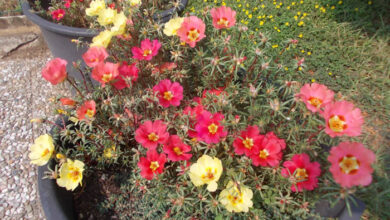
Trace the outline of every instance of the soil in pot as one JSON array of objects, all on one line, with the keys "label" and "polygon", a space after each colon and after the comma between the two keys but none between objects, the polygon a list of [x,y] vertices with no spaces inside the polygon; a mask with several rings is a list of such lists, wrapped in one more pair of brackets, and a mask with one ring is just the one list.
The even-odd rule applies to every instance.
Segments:
[{"label": "soil in pot", "polygon": [[97,171],[92,172],[86,179],[85,184],[73,193],[74,199],[74,203],[75,209],[78,219],[109,219],[118,218],[118,214],[115,210],[115,203],[109,204],[115,197],[123,192],[120,187],[122,182],[127,180],[126,172],[118,169],[111,169],[113,170]]}]

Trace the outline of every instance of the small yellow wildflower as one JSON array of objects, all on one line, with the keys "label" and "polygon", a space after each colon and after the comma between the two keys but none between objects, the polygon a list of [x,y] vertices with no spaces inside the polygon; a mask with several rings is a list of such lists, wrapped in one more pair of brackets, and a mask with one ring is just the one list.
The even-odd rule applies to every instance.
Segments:
[{"label": "small yellow wildflower", "polygon": [[288,71],[288,67],[283,68],[287,71]]},{"label": "small yellow wildflower", "polygon": [[333,76],[331,75],[334,73],[330,72],[328,74],[329,76]]},{"label": "small yellow wildflower", "polygon": [[219,196],[219,200],[224,207],[230,212],[248,212],[249,208],[253,207],[252,196],[253,198],[253,193],[251,189],[243,185],[238,186],[237,184],[232,181],[229,181],[225,189],[221,191],[221,192]]},{"label": "small yellow wildflower", "polygon": [[335,6],[331,6],[331,10],[334,10],[335,8]]},{"label": "small yellow wildflower", "polygon": [[163,31],[164,34],[168,36],[173,36],[177,35],[177,30],[180,29],[182,23],[184,19],[184,18],[179,17],[169,20],[165,25]]},{"label": "small yellow wildflower", "polygon": [[360,9],[358,8],[353,9],[356,11],[357,11]]},{"label": "small yellow wildflower", "polygon": [[204,155],[198,159],[197,162],[192,165],[191,165],[189,173],[190,178],[192,183],[196,186],[200,186],[208,183],[207,190],[211,192],[217,191],[216,190],[218,186],[217,182],[219,179],[223,171],[222,161],[215,157],[213,158],[207,155]]},{"label": "small yellow wildflower", "polygon": [[319,9],[319,5],[315,5],[316,10],[318,7]]},{"label": "small yellow wildflower", "polygon": [[298,67],[298,70],[301,71],[302,69],[302,67]]},{"label": "small yellow wildflower", "polygon": [[36,139],[35,138],[34,144],[30,147],[30,151],[29,155],[28,155],[31,161],[31,163],[36,165],[41,166],[45,165],[50,159],[54,150],[54,145],[53,140],[51,136],[47,134],[43,135],[42,135]]},{"label": "small yellow wildflower", "polygon": [[317,81],[314,79],[311,80],[312,84],[313,83]]},{"label": "small yellow wildflower", "polygon": [[261,8],[265,8],[265,5],[263,4],[262,3]]},{"label": "small yellow wildflower", "polygon": [[290,10],[290,6],[287,6],[287,10]]},{"label": "small yellow wildflower", "polygon": [[81,186],[83,176],[82,174],[84,170],[84,163],[78,160],[72,161],[74,160],[68,159],[67,160],[67,161],[61,165],[61,166],[59,170],[60,177],[56,180],[58,185],[62,187],[64,187],[68,190],[72,190],[72,191],[80,184]]},{"label": "small yellow wildflower", "polygon": [[372,3],[372,1],[368,1],[368,5],[371,5]]},{"label": "small yellow wildflower", "polygon": [[298,24],[298,26],[303,26],[304,24],[303,20],[302,22],[301,20]]},{"label": "small yellow wildflower", "polygon": [[250,20],[252,18],[252,14],[249,14],[248,17]]},{"label": "small yellow wildflower", "polygon": [[271,46],[273,47],[271,48],[278,48],[278,45],[276,44]]},{"label": "small yellow wildflower", "polygon": [[340,6],[343,2],[344,1],[338,1],[338,3]]},{"label": "small yellow wildflower", "polygon": [[112,158],[114,156],[116,148],[114,144],[112,147],[106,148],[104,149],[103,156],[106,158]]},{"label": "small yellow wildflower", "polygon": [[302,38],[303,36],[303,34],[301,32],[299,35],[299,38]]},{"label": "small yellow wildflower", "polygon": [[290,4],[294,6],[296,3],[297,2],[293,2]]},{"label": "small yellow wildflower", "polygon": [[261,26],[265,25],[264,24],[264,21],[260,21],[259,24]]},{"label": "small yellow wildflower", "polygon": [[301,50],[301,53],[305,53],[305,50]]},{"label": "small yellow wildflower", "polygon": [[289,22],[286,22],[285,25],[288,26],[289,26]]},{"label": "small yellow wildflower", "polygon": [[306,53],[310,56],[312,53],[309,51]]}]

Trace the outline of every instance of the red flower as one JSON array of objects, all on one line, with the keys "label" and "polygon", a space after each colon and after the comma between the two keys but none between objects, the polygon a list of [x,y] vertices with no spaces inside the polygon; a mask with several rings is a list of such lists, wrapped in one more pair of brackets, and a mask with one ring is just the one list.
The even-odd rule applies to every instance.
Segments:
[{"label": "red flower", "polygon": [[163,148],[164,154],[165,152],[168,156],[168,160],[169,159],[173,161],[189,160],[192,156],[192,154],[186,154],[186,153],[191,151],[191,147],[188,145],[184,144],[180,137],[176,135],[172,135],[164,146]]},{"label": "red flower", "polygon": [[326,105],[324,111],[322,115],[324,118],[326,123],[326,127],[325,131],[329,136],[333,137],[345,135],[352,136],[357,136],[361,134],[361,128],[364,120],[363,119],[361,112],[359,108],[355,108],[353,104],[349,102],[345,101],[340,101]]},{"label": "red flower", "polygon": [[96,103],[92,100],[88,100],[90,101],[85,101],[84,104],[77,109],[77,115],[79,120],[83,120],[85,117],[86,115],[89,119],[93,118],[96,112]]},{"label": "red flower", "polygon": [[134,47],[132,48],[133,58],[139,60],[148,60],[148,61],[152,59],[152,57],[156,56],[158,53],[159,48],[160,50],[161,44],[157,41],[159,40],[153,40],[153,42],[150,41],[150,39],[146,39],[141,42],[141,47]]},{"label": "red flower", "polygon": [[116,80],[113,84],[117,89],[122,90],[122,89],[130,87],[130,86],[127,82],[127,80],[132,80],[130,81],[135,82],[138,78],[138,74],[139,70],[136,66],[136,63],[134,63],[130,65],[127,64],[127,62],[123,62],[121,66],[118,68],[119,74],[115,79]]},{"label": "red flower", "polygon": [[108,56],[108,53],[107,53],[105,48],[103,47],[90,47],[87,52],[82,55],[82,57],[84,60],[87,66],[91,67],[95,67],[96,66],[100,63],[104,61]]},{"label": "red flower", "polygon": [[172,83],[170,80],[166,79],[161,81],[160,80],[159,84],[153,87],[153,91],[156,93],[158,98],[161,105],[166,108],[170,106],[171,105],[175,106],[179,106],[180,102],[183,98],[183,88],[180,84],[176,82]]},{"label": "red flower", "polygon": [[163,154],[158,154],[156,150],[151,149],[147,151],[147,156],[145,157],[141,157],[139,163],[138,161],[138,166],[141,170],[141,176],[145,178],[146,179],[151,180],[153,179],[155,174],[160,174],[163,172],[165,161],[166,163],[166,155],[162,153]]},{"label": "red flower", "polygon": [[43,68],[41,73],[42,73],[43,78],[50,82],[53,85],[55,85],[62,82],[66,79],[67,75],[66,69],[67,61],[60,58],[55,58],[47,63],[45,67]]},{"label": "red flower", "polygon": [[343,142],[338,145],[332,148],[328,157],[328,159],[331,163],[330,171],[332,174],[335,181],[343,187],[349,188],[353,186],[359,186],[357,185],[366,186],[371,183],[372,179],[371,173],[373,172],[371,165],[375,160],[375,155],[372,151],[365,148],[362,143],[352,142]]},{"label": "red flower", "polygon": [[74,107],[76,103],[73,99],[67,98],[61,98],[60,101],[62,105],[67,106]]},{"label": "red flower", "polygon": [[67,8],[70,8],[71,4],[73,1],[74,0],[64,0],[65,2],[64,6]]},{"label": "red flower", "polygon": [[310,159],[308,155],[304,153],[294,155],[290,161],[285,161],[283,164],[284,167],[281,172],[282,176],[290,179],[292,182],[291,190],[294,192],[300,192],[305,189],[310,191],[317,187],[318,177],[321,173],[320,164],[317,162],[310,162]]},{"label": "red flower", "polygon": [[185,115],[189,115],[189,126],[188,133],[187,131],[189,137],[194,138],[198,136],[196,130],[195,132],[195,127],[197,120],[195,119],[205,111],[204,106],[200,104],[192,108],[191,106],[187,106],[183,111],[184,116]]},{"label": "red flower", "polygon": [[213,21],[213,26],[217,29],[229,28],[235,25],[236,21],[236,11],[233,10],[229,7],[221,6],[223,7],[215,8],[211,9],[210,13],[212,17]]},{"label": "red flower", "polygon": [[212,143],[217,143],[221,140],[219,139],[227,136],[227,131],[224,130],[224,126],[221,125],[220,122],[224,117],[225,116],[220,113],[215,113],[214,115],[209,112],[205,110],[198,118],[198,122],[195,127],[195,131],[196,130],[198,134],[198,138],[209,144]]},{"label": "red flower", "polygon": [[165,144],[169,137],[169,133],[166,131],[167,127],[161,120],[157,120],[153,122],[148,120],[149,121],[146,121],[137,129],[135,133],[135,137],[136,141],[142,145],[143,147],[151,149],[156,149],[158,144]]},{"label": "red flower", "polygon": [[195,47],[196,43],[205,37],[205,24],[202,20],[195,16],[185,17],[181,25],[181,27],[177,30],[177,34],[180,38],[181,41],[187,43],[191,48]]},{"label": "red flower", "polygon": [[260,145],[264,136],[259,134],[259,130],[257,126],[248,126],[247,129],[241,132],[240,136],[235,139],[233,143],[233,147],[235,148],[235,152],[237,155],[241,155],[245,154],[248,157],[254,153],[255,146],[256,146]]},{"label": "red flower", "polygon": [[51,12],[51,14],[53,19],[58,21],[62,19],[65,15],[65,10],[61,9],[58,9]]},{"label": "red flower", "polygon": [[108,62],[104,63],[102,62],[97,65],[96,65],[92,71],[92,78],[98,81],[102,84],[103,88],[105,85],[105,83],[107,83],[114,79],[119,75],[118,68],[118,64],[116,64]]}]

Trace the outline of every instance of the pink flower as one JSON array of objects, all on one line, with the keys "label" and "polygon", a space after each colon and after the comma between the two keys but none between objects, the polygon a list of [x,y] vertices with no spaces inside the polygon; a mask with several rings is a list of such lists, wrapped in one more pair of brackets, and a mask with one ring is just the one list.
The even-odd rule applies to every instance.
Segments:
[{"label": "pink flower", "polygon": [[65,98],[60,98],[60,101],[63,106],[67,106],[74,107],[76,103],[77,102],[72,99],[64,97]]},{"label": "pink flower", "polygon": [[148,61],[152,59],[152,57],[156,56],[158,53],[159,48],[160,50],[161,44],[157,41],[159,40],[153,40],[153,42],[150,41],[150,39],[146,39],[141,42],[141,47],[134,47],[132,48],[133,58],[139,60],[148,60]]},{"label": "pink flower", "polygon": [[235,139],[233,143],[233,146],[237,155],[242,155],[244,154],[249,157],[249,156],[253,154],[256,146],[260,145],[264,137],[264,136],[259,134],[259,130],[257,126],[248,126],[247,129],[241,132],[240,136]]},{"label": "pink flower", "polygon": [[90,67],[94,67],[98,65],[98,64],[102,62],[108,57],[108,53],[107,53],[105,48],[103,47],[90,47],[87,52],[82,55],[83,60],[85,61],[86,65]]},{"label": "pink flower", "polygon": [[64,6],[67,8],[70,8],[71,4],[73,1],[74,0],[64,0],[65,2]]},{"label": "pink flower", "polygon": [[294,192],[300,192],[305,189],[310,191],[317,187],[318,179],[317,179],[321,172],[320,165],[318,162],[310,162],[310,159],[308,155],[304,153],[294,155],[290,161],[285,161],[283,164],[284,167],[281,172],[282,176],[290,179],[292,182],[291,190]]},{"label": "pink flower", "polygon": [[211,9],[210,13],[212,17],[213,21],[213,26],[217,29],[229,28],[235,25],[236,21],[235,15],[236,17],[236,12],[229,7],[221,6],[223,7],[215,8]]},{"label": "pink flower", "polygon": [[180,28],[178,29],[177,34],[180,38],[181,41],[187,43],[190,47],[194,48],[197,42],[198,42],[206,36],[204,33],[205,33],[205,24],[202,20],[195,16],[185,17]]},{"label": "pink flower", "polygon": [[367,186],[372,182],[372,178],[371,174],[373,171],[371,165],[375,160],[375,155],[372,151],[365,148],[362,143],[352,142],[341,142],[338,146],[332,147],[328,160],[331,164],[330,171],[332,174],[335,181],[343,187],[348,188],[359,185],[363,186]]},{"label": "pink flower", "polygon": [[273,132],[268,132],[264,137],[259,145],[255,145],[254,150],[253,148],[253,153],[250,157],[252,160],[254,166],[270,166],[272,167],[277,166],[282,158],[283,154],[282,150],[284,150],[286,146],[285,142],[283,139],[279,139]]},{"label": "pink flower", "polygon": [[134,63],[130,65],[127,64],[127,62],[123,62],[121,66],[118,68],[119,74],[115,79],[116,80],[113,84],[117,89],[122,90],[122,89],[130,87],[126,80],[130,80],[133,82],[135,82],[138,78],[138,74],[139,70],[136,66],[136,63]]},{"label": "pink flower", "polygon": [[65,10],[61,9],[58,9],[51,12],[51,14],[53,19],[58,21],[62,19],[65,15]]},{"label": "pink flower", "polygon": [[197,117],[202,114],[205,110],[203,106],[203,105],[200,104],[192,108],[191,106],[187,106],[183,111],[184,116],[185,115],[189,115],[189,123],[188,136],[192,138],[196,138],[198,135],[196,131],[195,130],[195,126],[197,122]]},{"label": "pink flower", "polygon": [[192,154],[186,154],[186,153],[191,151],[191,147],[188,145],[184,144],[180,137],[176,135],[172,135],[164,146],[163,148],[164,154],[165,152],[168,156],[168,159],[175,161],[189,160],[192,156]]},{"label": "pink flower", "polygon": [[319,111],[322,108],[333,101],[334,96],[334,92],[330,90],[324,85],[314,83],[310,84],[305,84],[301,89],[299,94],[297,94],[297,97],[300,97],[306,105],[306,106],[310,111],[315,112]]},{"label": "pink flower", "polygon": [[77,115],[79,120],[81,120],[85,119],[86,115],[89,119],[93,118],[96,112],[96,103],[92,100],[88,100],[90,101],[85,101],[84,104],[77,109]]},{"label": "pink flower", "polygon": [[214,115],[209,112],[205,110],[198,118],[198,122],[195,127],[195,129],[198,135],[198,138],[209,144],[212,143],[217,143],[221,140],[220,139],[227,136],[227,131],[224,130],[224,126],[221,125],[220,122],[224,117],[225,116],[220,113],[215,113]]},{"label": "pink flower", "polygon": [[45,67],[43,68],[41,73],[42,73],[43,78],[50,82],[53,85],[55,85],[62,82],[66,79],[67,75],[66,69],[67,61],[60,58],[55,58],[47,63]]},{"label": "pink flower", "polygon": [[135,137],[136,141],[146,148],[151,149],[153,150],[157,148],[158,144],[165,144],[169,137],[169,133],[166,131],[167,127],[168,126],[162,122],[164,121],[158,120],[157,120],[153,122],[149,120],[147,121],[146,121],[137,129],[135,133]]},{"label": "pink flower", "polygon": [[105,83],[107,83],[116,78],[119,74],[118,67],[120,65],[108,62],[104,63],[102,62],[97,65],[96,65],[92,71],[92,78],[98,81],[102,84],[103,88],[105,85]]},{"label": "pink flower", "polygon": [[161,81],[160,80],[159,84],[154,86],[153,89],[154,93],[157,93],[157,96],[161,105],[162,106],[166,108],[170,106],[171,105],[175,106],[179,106],[180,102],[183,98],[183,88],[180,84],[176,82],[172,83],[170,80],[166,79]]},{"label": "pink flower", "polygon": [[361,134],[361,128],[364,121],[361,112],[359,108],[354,108],[354,105],[352,103],[345,101],[340,101],[326,105],[324,111],[322,115],[324,118],[326,123],[326,127],[325,131],[329,136],[333,137],[345,135],[352,136],[357,136]]},{"label": "pink flower", "polygon": [[156,150],[152,149],[151,149],[147,151],[147,156],[145,157],[141,157],[139,163],[138,161],[138,166],[141,170],[141,176],[145,178],[146,179],[151,180],[153,179],[155,174],[161,174],[163,171],[166,160],[166,155],[162,153],[163,154],[158,154]]}]

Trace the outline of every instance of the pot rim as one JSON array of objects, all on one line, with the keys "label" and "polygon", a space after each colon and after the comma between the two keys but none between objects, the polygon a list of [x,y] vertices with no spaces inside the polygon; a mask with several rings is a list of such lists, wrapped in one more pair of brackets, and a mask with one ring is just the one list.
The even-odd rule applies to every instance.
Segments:
[{"label": "pot rim", "polygon": [[91,37],[95,37],[98,33],[96,30],[84,28],[80,28],[67,26],[48,21],[34,13],[33,13],[29,3],[27,0],[23,0],[21,4],[22,10],[24,15],[30,20],[42,28],[46,29],[50,31],[58,33],[69,36]]}]

